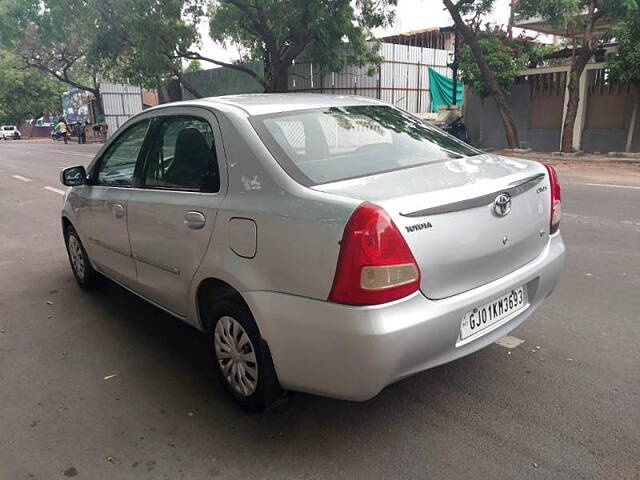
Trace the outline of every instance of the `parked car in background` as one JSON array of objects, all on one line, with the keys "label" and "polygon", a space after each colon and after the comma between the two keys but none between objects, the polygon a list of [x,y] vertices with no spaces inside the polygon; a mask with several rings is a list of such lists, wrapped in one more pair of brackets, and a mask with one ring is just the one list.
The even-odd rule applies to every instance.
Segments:
[{"label": "parked car in background", "polygon": [[16,126],[0,126],[0,136],[4,140],[21,140],[21,134],[19,130],[18,130]]},{"label": "parked car in background", "polygon": [[505,335],[529,317],[555,288],[566,253],[559,229],[561,206],[560,186],[554,168],[536,162],[486,154],[396,108],[372,99],[312,94],[258,94],[200,99],[155,107],[133,117],[114,134],[88,167],[69,167],[60,174],[67,189],[62,212],[62,226],[72,270],[81,288],[96,287],[103,275],[208,334],[217,374],[231,397],[250,412],[267,409],[284,388],[351,400],[369,400],[392,382],[475,352]]}]

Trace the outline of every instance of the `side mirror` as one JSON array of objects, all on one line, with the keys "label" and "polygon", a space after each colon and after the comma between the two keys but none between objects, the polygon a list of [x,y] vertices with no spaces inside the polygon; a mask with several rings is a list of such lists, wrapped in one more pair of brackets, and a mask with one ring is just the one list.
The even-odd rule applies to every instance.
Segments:
[{"label": "side mirror", "polygon": [[76,166],[63,169],[60,174],[60,180],[63,185],[68,186],[77,186],[86,184],[87,180],[87,175],[84,166]]}]

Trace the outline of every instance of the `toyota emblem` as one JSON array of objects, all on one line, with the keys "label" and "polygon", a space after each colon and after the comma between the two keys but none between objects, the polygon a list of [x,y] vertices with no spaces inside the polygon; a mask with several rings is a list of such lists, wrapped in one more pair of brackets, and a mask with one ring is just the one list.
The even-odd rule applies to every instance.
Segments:
[{"label": "toyota emblem", "polygon": [[494,201],[493,208],[494,211],[497,216],[503,217],[509,214],[511,210],[511,196],[507,193],[502,193],[496,197]]}]

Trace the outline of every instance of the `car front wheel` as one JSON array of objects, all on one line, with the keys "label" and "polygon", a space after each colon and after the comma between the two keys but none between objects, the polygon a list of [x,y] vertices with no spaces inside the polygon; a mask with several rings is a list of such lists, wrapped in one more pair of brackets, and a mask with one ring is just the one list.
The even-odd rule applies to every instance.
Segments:
[{"label": "car front wheel", "polygon": [[65,241],[69,259],[74,276],[77,282],[82,288],[89,289],[96,287],[100,282],[101,278],[99,274],[92,266],[78,234],[70,224],[66,229],[65,234]]},{"label": "car front wheel", "polygon": [[249,412],[258,413],[264,412],[280,397],[282,393],[267,346],[263,340],[248,308],[240,303],[232,300],[222,300],[213,310],[210,315],[211,326],[210,341],[216,372],[225,389],[235,403]]}]

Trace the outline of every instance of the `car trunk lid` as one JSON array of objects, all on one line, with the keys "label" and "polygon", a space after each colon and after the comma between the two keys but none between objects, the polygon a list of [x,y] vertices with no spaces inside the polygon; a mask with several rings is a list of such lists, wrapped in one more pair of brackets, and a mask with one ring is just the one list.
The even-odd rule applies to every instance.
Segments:
[{"label": "car trunk lid", "polygon": [[539,255],[548,241],[550,211],[549,186],[546,170],[540,163],[490,155],[479,156],[443,161],[377,175],[316,186],[314,189],[377,203],[386,210],[402,233],[422,272],[421,289],[428,298],[441,299],[472,289],[502,277],[521,267]]}]

